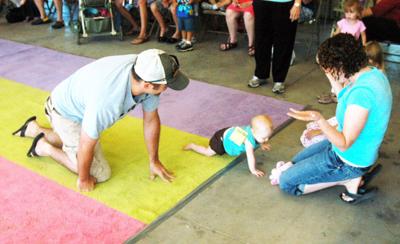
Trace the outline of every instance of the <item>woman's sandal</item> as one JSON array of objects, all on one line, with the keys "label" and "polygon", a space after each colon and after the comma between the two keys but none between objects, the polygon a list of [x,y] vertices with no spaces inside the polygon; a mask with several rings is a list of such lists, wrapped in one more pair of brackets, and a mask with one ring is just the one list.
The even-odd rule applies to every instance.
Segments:
[{"label": "woman's sandal", "polygon": [[[22,126],[17,130],[12,133],[12,135],[16,135],[21,137],[25,137],[25,133],[29,123],[36,120],[36,116],[31,116],[33,117],[28,118]],[[19,135],[16,134],[19,133]]]},{"label": "woman's sandal", "polygon": [[382,165],[380,164],[378,164],[374,166],[369,172],[365,173],[362,177],[363,184],[358,188],[359,193],[364,193],[368,189],[367,187],[368,185],[373,179],[381,170],[382,169]]},{"label": "woman's sandal", "polygon": [[225,43],[221,43],[220,46],[220,50],[223,51],[227,51],[233,49],[237,47],[237,42],[233,43],[234,42],[230,42],[229,38]]},{"label": "woman's sandal", "polygon": [[46,135],[43,132],[39,134],[38,134],[34,139],[30,148],[27,153],[27,156],[30,157],[34,157],[39,156],[36,151],[36,147],[39,140],[43,138]]},{"label": "woman's sandal", "polygon": [[339,196],[342,201],[349,204],[358,204],[369,199],[373,198],[377,193],[378,188],[376,187],[372,187],[367,189],[363,193],[359,192],[356,194],[349,193],[348,191],[341,193]]},{"label": "woman's sandal", "polygon": [[255,49],[254,45],[250,46],[248,48],[248,55],[250,56],[254,56],[255,54]]}]

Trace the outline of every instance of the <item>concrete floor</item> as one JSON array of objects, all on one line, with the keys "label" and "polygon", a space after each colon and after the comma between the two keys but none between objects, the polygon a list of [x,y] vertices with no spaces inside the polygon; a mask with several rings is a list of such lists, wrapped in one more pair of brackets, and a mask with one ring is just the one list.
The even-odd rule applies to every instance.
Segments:
[{"label": "concrete floor", "polygon": [[[347,205],[341,202],[338,197],[343,188],[339,187],[326,190],[308,196],[294,197],[284,194],[276,187],[271,186],[266,178],[258,179],[249,173],[245,163],[239,164],[219,179],[179,211],[145,236],[139,243],[332,243],[400,243],[400,143],[398,135],[400,124],[399,100],[400,96],[400,64],[387,63],[388,75],[391,81],[394,100],[392,119],[382,147],[379,162],[384,165],[382,172],[373,183],[379,187],[380,191],[377,198],[372,201],[356,206]],[[306,104],[321,111],[326,118],[334,115],[335,105],[321,105],[316,102],[315,95],[329,91],[329,84],[324,75],[314,63],[311,57],[308,61],[304,57],[305,42],[299,37],[295,47],[297,57],[295,65],[291,67],[287,80],[287,92],[283,95],[276,95],[271,92],[271,84],[255,89],[247,88],[246,83],[252,75],[254,67],[254,60],[246,55],[246,41],[242,38],[237,49],[225,53],[218,51],[218,43],[227,37],[208,34],[202,42],[195,45],[195,51],[187,53],[177,53],[173,45],[156,43],[154,36],[151,41],[139,46],[133,46],[128,43],[134,37],[128,37],[123,43],[112,37],[95,38],[85,45],[77,46],[74,34],[70,29],[53,30],[48,26],[32,26],[26,23],[8,25],[2,17],[0,23],[0,38],[41,46],[73,54],[95,58],[119,54],[136,53],[149,48],[159,48],[177,55],[181,63],[182,69],[193,79],[302,104]],[[271,140],[273,150],[267,153],[257,152],[257,161],[261,169],[269,173],[277,160],[288,160],[302,148],[298,139],[306,124],[302,122],[293,122]],[[59,69],[63,67],[48,67]]]}]

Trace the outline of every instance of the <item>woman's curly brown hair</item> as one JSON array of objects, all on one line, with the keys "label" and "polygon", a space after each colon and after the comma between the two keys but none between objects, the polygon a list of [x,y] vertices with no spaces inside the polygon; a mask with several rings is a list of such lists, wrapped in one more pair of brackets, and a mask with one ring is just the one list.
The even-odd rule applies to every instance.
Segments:
[{"label": "woman's curly brown hair", "polygon": [[345,79],[350,77],[361,69],[367,66],[368,60],[365,52],[360,42],[351,35],[341,33],[328,39],[321,44],[318,50],[317,57],[318,63],[322,68],[332,70],[332,74],[335,79],[339,78],[340,74],[344,73]]}]

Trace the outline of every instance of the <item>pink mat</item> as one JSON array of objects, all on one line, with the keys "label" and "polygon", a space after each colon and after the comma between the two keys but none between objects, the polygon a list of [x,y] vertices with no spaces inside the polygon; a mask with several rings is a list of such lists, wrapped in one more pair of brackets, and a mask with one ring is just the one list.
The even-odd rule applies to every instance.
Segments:
[{"label": "pink mat", "polygon": [[121,243],[140,231],[144,228],[144,224],[85,196],[59,185],[10,162],[0,157],[0,187],[1,191],[0,198],[0,243],[117,243]]}]

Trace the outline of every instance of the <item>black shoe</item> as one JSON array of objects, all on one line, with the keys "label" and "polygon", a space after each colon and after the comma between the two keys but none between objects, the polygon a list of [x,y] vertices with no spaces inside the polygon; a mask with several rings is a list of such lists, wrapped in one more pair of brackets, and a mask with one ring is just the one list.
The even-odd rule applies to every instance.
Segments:
[{"label": "black shoe", "polygon": [[43,19],[41,18],[36,19],[31,22],[32,25],[36,25],[47,24],[51,22],[51,20],[47,17]]},{"label": "black shoe", "polygon": [[159,36],[158,38],[158,42],[163,43],[168,42],[168,38],[165,36]]},{"label": "black shoe", "polygon": [[59,29],[64,27],[65,26],[63,21],[56,21],[52,26],[53,29]]},{"label": "black shoe", "polygon": [[167,41],[168,43],[173,44],[179,42],[179,39],[172,37],[168,38]]},{"label": "black shoe", "polygon": [[185,43],[176,49],[178,49],[178,51],[183,52],[192,51],[193,49],[193,45],[191,44]]}]

